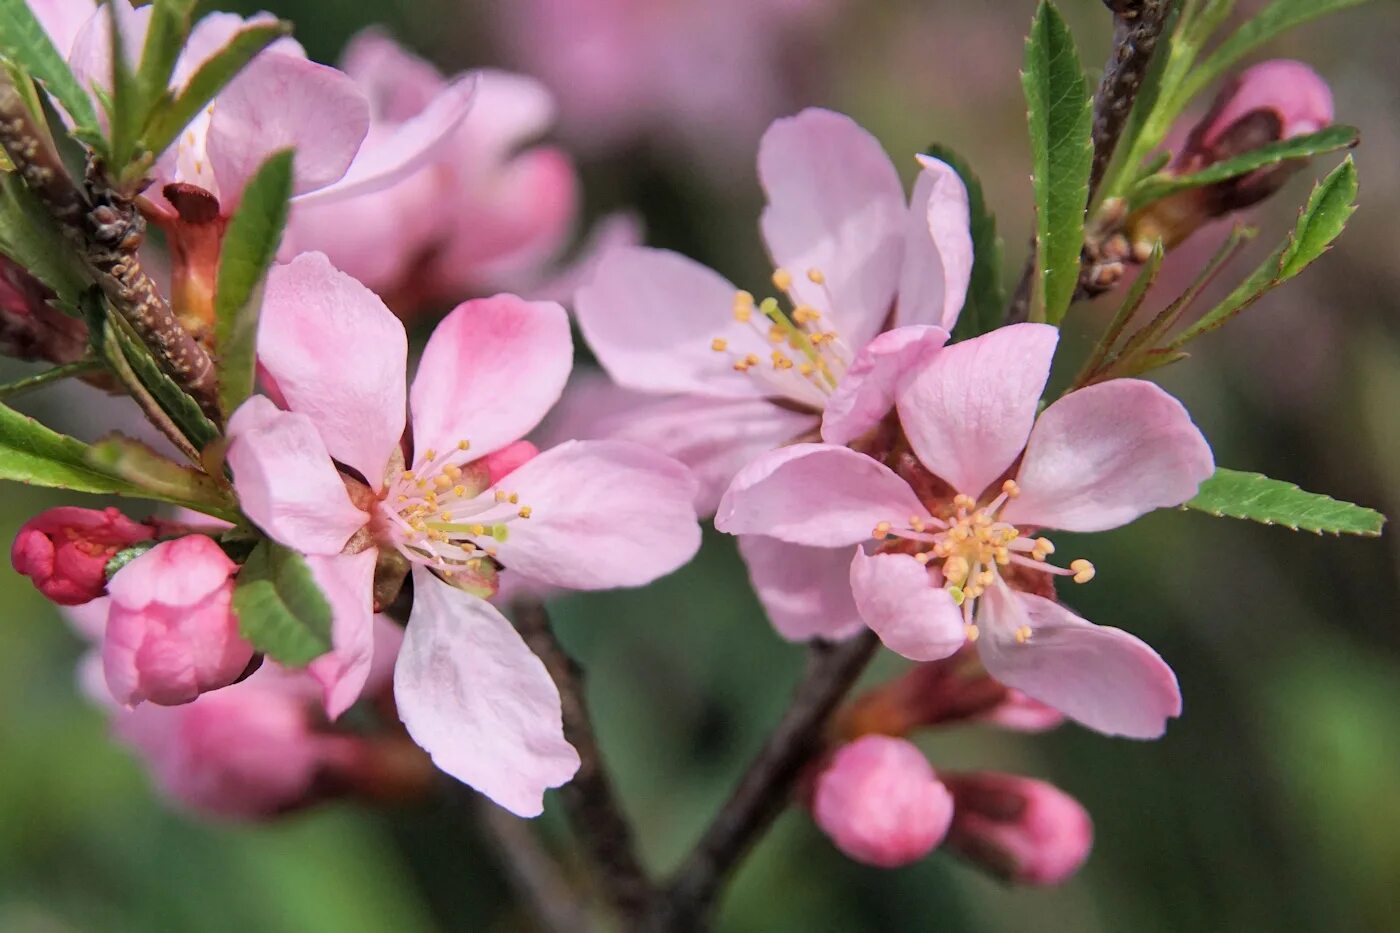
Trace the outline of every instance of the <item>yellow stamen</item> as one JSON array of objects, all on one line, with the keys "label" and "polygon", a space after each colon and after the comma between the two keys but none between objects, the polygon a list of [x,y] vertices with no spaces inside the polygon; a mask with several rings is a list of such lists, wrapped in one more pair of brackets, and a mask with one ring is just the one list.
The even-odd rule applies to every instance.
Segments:
[{"label": "yellow stamen", "polygon": [[1081,584],[1087,583],[1093,579],[1096,572],[1093,564],[1087,560],[1081,558],[1075,560],[1070,563],[1069,568],[1074,573],[1073,578],[1074,582]]},{"label": "yellow stamen", "polygon": [[781,291],[786,292],[791,288],[793,281],[791,273],[782,268],[777,268],[772,275],[772,281],[774,286]]}]

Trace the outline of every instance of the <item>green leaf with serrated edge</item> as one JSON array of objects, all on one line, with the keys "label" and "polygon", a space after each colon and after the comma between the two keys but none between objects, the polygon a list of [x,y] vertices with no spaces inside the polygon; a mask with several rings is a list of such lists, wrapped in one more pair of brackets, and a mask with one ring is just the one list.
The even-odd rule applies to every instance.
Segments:
[{"label": "green leaf with serrated edge", "polygon": [[91,136],[98,133],[97,115],[91,100],[24,0],[0,0],[0,54],[12,60],[45,85],[74,120],[79,130]]},{"label": "green leaf with serrated edge", "polygon": [[89,464],[86,458],[89,446],[74,438],[54,431],[4,405],[0,405],[0,479],[89,493],[143,496],[142,491],[130,483]]},{"label": "green leaf with serrated edge", "polygon": [[131,331],[129,325],[117,315],[109,310],[107,320],[109,330],[114,336],[127,362],[142,384],[161,408],[179,428],[196,450],[201,450],[219,435],[218,429],[207,417],[197,403],[165,373],[147,349]]},{"label": "green leaf with serrated edge", "polygon": [[1271,5],[1247,18],[1236,31],[1218,45],[1207,57],[1192,68],[1180,92],[1181,97],[1189,101],[1253,50],[1284,32],[1318,17],[1367,2],[1367,0],[1276,0]]},{"label": "green leaf with serrated edge", "polygon": [[1022,81],[1027,103],[1036,211],[1036,279],[1031,318],[1057,324],[1063,318],[1078,285],[1092,153],[1092,118],[1090,93],[1069,29],[1052,3],[1042,0],[1027,41]]},{"label": "green leaf with serrated edge", "polygon": [[120,170],[130,162],[135,152],[138,133],[145,116],[142,95],[126,49],[126,37],[120,23],[117,4],[111,3],[106,6],[109,23],[109,55],[112,66],[112,86],[108,105],[110,133],[110,145],[108,155],[110,170]]},{"label": "green leaf with serrated edge", "polygon": [[120,550],[110,558],[104,566],[104,577],[109,581],[118,572],[133,561],[155,547],[158,541],[154,540],[146,540]]},{"label": "green leaf with serrated edge", "polygon": [[293,176],[293,152],[286,149],[270,156],[249,181],[225,235],[220,256],[215,303],[216,318],[215,329],[219,371],[219,404],[226,418],[254,391],[256,338],[261,299],[260,286],[276,254],[288,216]]},{"label": "green leaf with serrated edge", "polygon": [[951,149],[939,144],[933,144],[926,149],[927,154],[947,164],[956,171],[966,187],[969,201],[970,226],[974,260],[964,305],[953,331],[953,339],[960,340],[980,335],[998,326],[1006,305],[1006,296],[1002,273],[1002,241],[997,232],[995,216],[988,207],[980,181],[967,162]]},{"label": "green leaf with serrated edge", "polygon": [[1130,210],[1136,210],[1179,191],[1210,185],[1243,175],[1263,167],[1291,159],[1306,158],[1354,146],[1359,142],[1359,131],[1349,126],[1335,125],[1314,133],[1298,136],[1261,147],[1234,158],[1215,163],[1200,172],[1178,176],[1167,174],[1152,175],[1139,182],[1129,194]]},{"label": "green leaf with serrated edge", "polygon": [[1239,518],[1311,532],[1379,536],[1386,518],[1377,511],[1319,494],[1306,492],[1293,484],[1270,478],[1258,473],[1242,472],[1218,468],[1213,476],[1205,481],[1194,498],[1185,503],[1185,507],[1221,517]]},{"label": "green leaf with serrated edge", "polygon": [[155,154],[162,153],[211,100],[259,53],[276,40],[290,34],[290,25],[279,21],[255,23],[245,26],[221,49],[203,62],[173,100],[154,109],[141,138],[145,147]]},{"label": "green leaf with serrated edge", "polygon": [[121,435],[102,439],[86,451],[86,462],[106,474],[122,478],[142,490],[148,497],[194,509],[233,522],[240,520],[237,505],[229,491],[206,474],[168,459],[140,442]]},{"label": "green leaf with serrated edge", "polygon": [[90,275],[35,194],[17,175],[7,174],[0,177],[0,252],[23,268],[55,294],[62,310],[77,315],[83,293],[93,284]]},{"label": "green leaf with serrated edge", "polygon": [[239,633],[258,650],[284,666],[302,667],[331,650],[331,606],[317,585],[309,567],[300,554],[265,539],[255,547],[238,575],[233,596],[233,607],[239,619]]},{"label": "green leaf with serrated edge", "polygon": [[143,118],[150,113],[150,108],[164,97],[180,53],[188,37],[195,0],[154,0],[151,6],[150,22],[142,52],[137,74],[137,83],[144,106]]}]

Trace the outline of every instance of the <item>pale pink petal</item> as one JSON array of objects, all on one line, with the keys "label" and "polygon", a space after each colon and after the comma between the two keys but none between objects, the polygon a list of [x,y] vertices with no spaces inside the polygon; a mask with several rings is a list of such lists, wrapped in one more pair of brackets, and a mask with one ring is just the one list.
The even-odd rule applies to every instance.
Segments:
[{"label": "pale pink petal", "polygon": [[1015,324],[951,345],[936,354],[908,378],[896,401],[901,421],[916,456],[931,472],[951,484],[957,491],[976,497],[1011,466],[1025,446],[1049,372],[1059,333],[1056,328],[1042,324]]},{"label": "pale pink petal", "polygon": [[[1181,713],[1181,697],[1174,673],[1154,650],[1138,639],[1122,630],[1094,625],[1047,598],[1012,591],[999,581],[981,597],[978,616],[980,635],[977,646],[986,671],[1001,682],[1051,706],[1085,726],[1108,735],[1144,739],[1157,738],[1164,733],[1167,720]],[[1015,635],[1022,626],[1029,627],[1031,636],[1022,644]]]},{"label": "pale pink petal", "polygon": [[274,266],[268,275],[259,327],[259,360],[287,407],[313,420],[332,458],[356,469],[375,490],[382,487],[387,462],[400,443],[405,425],[407,338],[402,324],[373,292],[331,265],[323,253],[305,253],[288,264]]},{"label": "pale pink petal", "polygon": [[309,556],[307,560],[318,585],[330,604],[332,611],[332,651],[311,662],[307,670],[323,688],[323,703],[328,718],[336,719],[358,699],[369,675],[374,656],[375,630],[373,611],[373,581],[378,553],[373,547],[352,555]]},{"label": "pale pink petal", "polygon": [[739,472],[720,502],[715,521],[717,529],[735,535],[759,534],[813,547],[834,547],[868,541],[880,521],[906,521],[910,515],[926,512],[908,484],[887,467],[871,458],[844,447],[820,444],[795,444],[763,455]]},{"label": "pale pink petal", "polygon": [[99,8],[94,0],[28,0],[28,5],[44,29],[60,56],[67,57],[81,29]]},{"label": "pale pink petal", "polygon": [[600,258],[593,280],[577,292],[574,308],[583,335],[605,369],[620,386],[644,392],[691,393],[722,397],[752,397],[760,393],[752,378],[733,369],[733,356],[712,350],[712,342],[719,337],[729,342],[740,356],[762,341],[734,321],[735,287],[717,273],[675,252],[636,247],[613,250]]},{"label": "pale pink petal", "polygon": [[[82,24],[76,34],[71,37],[71,48],[58,48],[62,52],[67,52],[70,67],[79,84],[87,89],[97,87],[110,94],[113,83],[111,48],[112,35],[111,26],[113,10],[120,25],[124,56],[133,73],[138,65],[152,13],[150,6],[134,8],[128,0],[115,0],[110,4],[103,4]],[[98,107],[99,119],[106,125],[105,109]],[[88,3],[79,2],[69,4],[79,9],[88,9]]]},{"label": "pale pink petal", "polygon": [[366,524],[370,516],[354,506],[313,422],[302,414],[279,410],[264,396],[252,396],[229,418],[227,459],[244,514],[277,542],[307,554],[338,555],[352,535]]},{"label": "pale pink petal", "polygon": [[848,571],[852,553],[852,547],[828,548],[806,547],[759,535],[745,535],[738,538],[738,547],[747,567],[751,583],[772,624],[781,636],[791,641],[805,641],[815,638],[841,640],[859,632],[865,626],[853,601]]},{"label": "pale pink petal", "polygon": [[447,449],[466,439],[477,456],[490,453],[520,438],[536,426],[560,396],[572,366],[572,341],[566,312],[554,302],[528,302],[513,295],[503,294],[460,304],[436,328],[424,350],[410,393],[415,448],[420,456],[426,449]]},{"label": "pale pink petal", "polygon": [[[793,292],[801,301],[826,313],[849,345],[862,346],[879,331],[892,309],[899,281],[907,207],[898,174],[877,140],[848,117],[826,110],[810,109],[772,123],[760,143],[757,171],[768,199],[760,224],[774,262],[794,275]],[[809,281],[805,273],[815,267],[825,274],[825,288]]]},{"label": "pale pink petal", "polygon": [[528,296],[538,300],[555,300],[567,305],[572,303],[576,292],[594,278],[602,258],[613,250],[640,245],[646,236],[641,218],[631,211],[617,211],[599,218],[588,232],[582,244],[575,250],[573,258],[554,271],[548,279],[528,285]]},{"label": "pale pink petal", "polygon": [[409,52],[380,28],[372,26],[361,30],[349,40],[342,54],[340,68],[354,79],[369,99],[373,119],[382,121],[402,122],[421,112],[446,84],[445,79],[433,65]]},{"label": "pale pink petal", "polygon": [[821,437],[825,443],[844,445],[875,427],[894,407],[896,397],[907,375],[947,342],[949,334],[940,327],[916,325],[898,328],[881,334],[859,351],[827,402],[822,417]]},{"label": "pale pink petal", "polygon": [[1121,526],[1154,509],[1178,505],[1194,496],[1201,482],[1213,474],[1214,464],[1210,447],[1180,402],[1154,384],[1141,380],[1117,379],[1080,389],[1055,402],[1044,411],[1033,428],[1017,478],[1022,495],[1008,504],[1001,517],[1012,523],[1053,527],[1073,531],[1098,531]]},{"label": "pale pink petal", "polygon": [[369,104],[348,76],[330,67],[283,54],[260,55],[220,95],[208,127],[207,152],[220,189],[216,192],[224,211],[231,214],[251,176],[273,152],[294,147],[294,195],[325,187],[345,175],[369,129]]},{"label": "pale pink petal", "polygon": [[925,156],[918,156],[922,169],[913,190],[906,228],[905,251],[900,284],[896,322],[901,325],[924,323],[939,326],[951,332],[957,321],[965,299],[973,264],[968,192],[958,173],[944,162]]},{"label": "pale pink petal", "polygon": [[513,520],[497,549],[507,571],[516,570],[535,580],[555,586],[583,590],[642,585],[679,568],[694,556],[701,540],[694,504],[698,487],[681,463],[640,445],[617,441],[572,441],[545,451],[511,473],[497,488],[518,494],[520,505],[530,507],[530,518]]},{"label": "pale pink petal", "polygon": [[519,816],[534,817],[542,812],[544,790],[565,784],[579,768],[579,757],[563,736],[560,698],[549,674],[506,619],[489,604],[443,582],[421,566],[414,571],[414,605],[395,669],[395,694],[399,715],[412,738],[432,756],[435,765]]},{"label": "pale pink petal", "polygon": [[908,554],[883,554],[867,555],[859,549],[849,567],[849,580],[855,604],[865,622],[890,650],[914,661],[933,661],[945,658],[956,652],[967,639],[961,611],[947,590],[932,580],[928,569]]},{"label": "pale pink petal", "polygon": [[[252,26],[276,23],[278,19],[272,13],[260,12],[246,18],[234,13],[212,12],[202,17],[194,25],[176,64],[172,77],[172,86],[183,87],[198,68],[230,44],[240,32]],[[307,57],[302,46],[290,37],[284,37],[272,43],[265,52],[272,54],[284,54],[303,59]]]}]

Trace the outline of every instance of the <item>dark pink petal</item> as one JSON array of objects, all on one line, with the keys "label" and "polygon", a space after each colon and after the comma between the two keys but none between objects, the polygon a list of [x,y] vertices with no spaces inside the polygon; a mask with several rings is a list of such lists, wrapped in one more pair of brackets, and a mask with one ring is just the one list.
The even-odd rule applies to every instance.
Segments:
[{"label": "dark pink petal", "polygon": [[909,374],[948,340],[948,332],[939,327],[917,325],[898,328],[879,335],[859,351],[827,402],[822,419],[822,438],[825,443],[844,445],[875,427],[894,407],[897,392]]},{"label": "dark pink petal", "polygon": [[[999,581],[982,596],[978,615],[980,656],[988,672],[1008,686],[1051,706],[1085,726],[1107,735],[1143,739],[1159,738],[1164,732],[1167,720],[1181,714],[1181,698],[1175,674],[1155,651],[1138,639],[1122,630],[1094,625],[1047,598],[1012,591]],[[1032,633],[1023,645],[1015,635],[1024,626]]]},{"label": "dark pink petal", "polygon": [[414,604],[395,670],[395,693],[399,714],[411,737],[432,756],[435,765],[519,816],[534,817],[542,812],[544,791],[565,784],[579,768],[579,756],[563,737],[560,697],[549,674],[506,619],[489,604],[441,581],[423,567],[414,569]]},{"label": "dark pink petal", "polygon": [[374,489],[381,489],[389,457],[397,450],[405,425],[407,338],[402,324],[373,292],[331,265],[322,253],[304,253],[288,264],[274,266],[268,276],[258,334],[259,360],[287,407],[313,420],[332,458],[357,469]]},{"label": "dark pink petal", "polygon": [[973,263],[968,193],[958,173],[945,163],[927,156],[917,156],[923,169],[915,184],[906,223],[904,260],[902,267],[896,321],[900,325],[923,324],[935,325],[951,332],[957,321],[965,299]]},{"label": "dark pink petal", "polygon": [[791,641],[805,641],[815,638],[842,640],[857,633],[865,626],[854,603],[848,577],[852,551],[851,547],[829,548],[804,547],[759,535],[745,535],[738,538],[739,551],[747,566],[751,583],[771,622],[781,636]]},{"label": "dark pink petal", "polygon": [[1005,521],[1077,531],[1098,531],[1121,526],[1156,508],[1176,506],[1192,497],[1215,468],[1210,447],[1179,402],[1152,382],[1120,378],[1078,390],[1055,402],[1042,413],[1031,433],[1018,477],[1022,495],[1007,504],[1002,516]]},{"label": "dark pink petal", "polygon": [[[907,205],[898,174],[877,140],[847,116],[819,108],[773,122],[760,143],[758,171],[768,202],[760,223],[774,263],[793,274],[793,291],[802,302],[823,311],[850,346],[862,346],[878,332],[892,309],[900,276]],[[805,273],[815,267],[825,275],[825,289],[809,281]]]},{"label": "dark pink petal", "polygon": [[506,477],[496,488],[519,494],[519,504],[530,509],[529,517],[510,521],[507,537],[498,544],[499,555],[508,572],[515,569],[536,581],[563,588],[586,590],[642,585],[679,568],[693,557],[701,540],[695,510],[696,482],[679,462],[640,445],[618,441],[570,441],[539,454]]},{"label": "dark pink petal", "polygon": [[930,471],[952,485],[957,491],[976,497],[1011,466],[1026,444],[1058,339],[1058,329],[1045,324],[1014,324],[949,346],[937,353],[907,379],[897,401],[901,421],[916,455]]},{"label": "dark pink petal", "polygon": [[437,327],[424,350],[410,393],[415,450],[420,455],[428,449],[448,449],[466,439],[477,456],[490,453],[521,437],[536,426],[560,396],[572,366],[572,341],[566,312],[554,302],[529,302],[513,295],[503,294],[460,304]]},{"label": "dark pink petal", "polygon": [[308,556],[307,560],[318,585],[330,604],[332,611],[332,651],[311,662],[307,670],[322,687],[326,716],[336,719],[358,699],[369,675],[374,658],[375,630],[373,611],[373,581],[378,551],[370,548],[353,555]]},{"label": "dark pink petal", "polygon": [[933,661],[945,658],[956,652],[967,639],[961,611],[947,590],[935,584],[927,568],[908,554],[883,554],[867,555],[859,549],[849,567],[849,580],[855,603],[864,621],[890,650],[915,661]]},{"label": "dark pink petal", "polygon": [[904,521],[913,514],[924,514],[924,508],[908,484],[887,467],[873,459],[844,447],[821,444],[796,444],[764,454],[740,472],[722,498],[714,521],[718,530],[737,535],[759,534],[813,547],[835,547],[869,540],[880,521]]}]

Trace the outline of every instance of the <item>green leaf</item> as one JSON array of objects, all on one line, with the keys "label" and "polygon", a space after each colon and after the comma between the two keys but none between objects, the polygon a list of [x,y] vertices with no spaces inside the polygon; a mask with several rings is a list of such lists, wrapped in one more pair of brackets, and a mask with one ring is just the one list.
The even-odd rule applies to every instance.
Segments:
[{"label": "green leaf", "polygon": [[97,116],[90,97],[80,84],[24,0],[0,0],[0,54],[16,63],[45,85],[74,120],[79,131],[91,136],[98,133]]},{"label": "green leaf", "polygon": [[218,429],[207,417],[196,402],[165,373],[146,347],[133,334],[124,320],[109,310],[107,320],[107,326],[124,358],[144,388],[196,449],[201,450],[220,435]]},{"label": "green leaf", "polygon": [[151,108],[166,95],[175,65],[188,37],[195,0],[155,0],[151,7],[150,22],[142,52],[137,75],[137,85],[144,105],[143,120]]},{"label": "green leaf", "polygon": [[980,180],[967,162],[951,149],[939,144],[933,144],[926,150],[927,154],[947,164],[957,172],[968,192],[974,262],[965,302],[953,334],[955,340],[967,339],[987,332],[999,325],[1006,305],[1006,298],[1002,268],[1002,241],[997,232],[995,216],[988,207]]},{"label": "green leaf", "polygon": [[34,192],[15,174],[0,175],[0,252],[26,270],[54,293],[63,310],[76,316],[79,312],[82,296],[93,283],[90,275]]},{"label": "green leaf", "polygon": [[1031,318],[1057,324],[1063,318],[1078,285],[1092,155],[1092,104],[1087,84],[1069,29],[1050,0],[1042,0],[1027,41],[1022,82],[1027,100],[1036,210],[1036,260],[1037,274]]},{"label": "green leaf", "polygon": [[139,542],[119,551],[110,558],[104,567],[104,576],[109,582],[113,576],[127,565],[156,546],[159,542],[153,539]]},{"label": "green leaf", "polygon": [[100,441],[86,451],[86,462],[108,475],[119,477],[140,488],[147,497],[187,507],[233,522],[239,521],[238,507],[229,490],[204,473],[177,463],[159,454],[141,442],[123,436],[113,436]]},{"label": "green leaf", "polygon": [[1217,469],[1214,475],[1205,481],[1195,497],[1186,503],[1184,507],[1218,516],[1245,519],[1272,525],[1277,524],[1293,529],[1324,533],[1378,536],[1386,519],[1377,511],[1314,493],[1305,492],[1295,485],[1254,473]]},{"label": "green leaf", "polygon": [[139,130],[145,119],[145,106],[136,76],[126,53],[125,36],[121,27],[115,2],[106,6],[109,23],[109,54],[112,65],[112,87],[108,105],[110,128],[109,168],[113,170],[125,169],[134,156]]},{"label": "green leaf", "polygon": [[260,286],[276,254],[288,216],[293,174],[293,151],[284,150],[270,156],[249,181],[224,238],[220,258],[215,301],[216,318],[215,329],[219,368],[219,401],[226,418],[253,392],[255,373],[255,346],[261,299]]},{"label": "green leaf", "polygon": [[104,370],[103,362],[95,359],[84,359],[59,365],[24,378],[0,386],[0,400],[7,400],[63,380]]},{"label": "green leaf", "polygon": [[1165,174],[1151,175],[1135,185],[1129,196],[1130,210],[1136,210],[1179,191],[1210,185],[1246,174],[1257,169],[1291,159],[1304,158],[1355,146],[1359,141],[1359,131],[1350,126],[1334,125],[1315,133],[1295,137],[1261,147],[1236,157],[1218,162],[1199,172],[1180,176]]},{"label": "green leaf", "polygon": [[233,607],[239,619],[239,633],[257,649],[288,668],[304,666],[331,649],[331,606],[316,583],[309,567],[300,554],[265,539],[255,547],[238,575],[233,597]]},{"label": "green leaf", "polygon": [[210,57],[195,71],[176,98],[166,105],[154,108],[142,137],[145,147],[155,154],[162,153],[211,100],[259,53],[276,40],[290,34],[290,24],[278,22],[260,22],[245,26],[221,49]]},{"label": "green leaf", "polygon": [[0,479],[89,493],[143,496],[143,492],[127,481],[89,464],[87,460],[88,445],[72,437],[55,432],[6,406],[0,404]]}]

